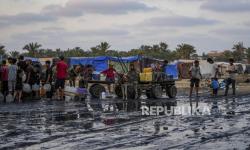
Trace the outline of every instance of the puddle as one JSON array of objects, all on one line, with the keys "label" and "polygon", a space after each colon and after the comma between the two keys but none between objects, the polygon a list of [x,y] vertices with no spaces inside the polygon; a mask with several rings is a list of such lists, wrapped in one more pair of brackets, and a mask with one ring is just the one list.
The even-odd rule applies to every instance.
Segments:
[{"label": "puddle", "polygon": [[[250,141],[250,99],[247,95],[237,98],[217,98],[201,97],[192,99],[191,102],[189,98],[181,96],[176,99],[146,100],[142,100],[143,102],[138,105],[136,101],[123,102],[119,100],[108,100],[102,101],[98,100],[74,101],[67,102],[59,101],[49,101],[45,100],[29,102],[17,104],[0,104],[0,149],[14,149],[18,148],[39,149],[132,149],[136,148],[151,149],[196,149],[202,147],[206,149],[234,149],[232,148],[243,149],[249,147]],[[155,115],[149,116],[142,116],[141,106],[160,106],[169,110],[175,110],[169,116],[161,112],[159,116]],[[209,114],[202,114],[204,109],[209,110]],[[181,114],[177,114],[178,110]]]}]

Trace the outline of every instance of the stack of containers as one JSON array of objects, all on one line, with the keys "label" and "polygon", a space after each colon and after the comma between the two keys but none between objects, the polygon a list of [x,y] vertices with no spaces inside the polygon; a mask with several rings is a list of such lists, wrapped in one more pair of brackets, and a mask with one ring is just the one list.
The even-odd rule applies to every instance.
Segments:
[{"label": "stack of containers", "polygon": [[143,73],[140,73],[140,81],[153,81],[153,72],[152,68],[144,68],[143,71]]}]

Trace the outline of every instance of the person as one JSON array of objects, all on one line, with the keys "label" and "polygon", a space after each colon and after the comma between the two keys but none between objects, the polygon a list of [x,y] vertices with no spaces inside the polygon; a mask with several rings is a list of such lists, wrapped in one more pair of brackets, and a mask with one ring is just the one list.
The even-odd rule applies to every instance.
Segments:
[{"label": "person", "polygon": [[109,93],[111,93],[111,85],[110,84],[115,82],[115,76],[117,72],[113,67],[113,66],[114,65],[110,64],[108,69],[105,70],[101,72],[102,74],[106,75],[106,81],[109,83],[108,86]]},{"label": "person", "polygon": [[194,63],[193,67],[192,65],[189,71],[190,76],[191,78],[190,83],[191,81],[190,86],[190,95],[189,95],[191,98],[192,94],[193,88],[195,85],[196,91],[196,95],[198,98],[198,94],[200,81],[202,77],[200,68],[199,63],[199,61],[197,60],[195,60]]},{"label": "person", "polygon": [[161,67],[161,72],[165,72],[166,67],[167,67],[169,62],[167,61],[169,60],[164,60],[164,61]]},{"label": "person", "polygon": [[127,93],[128,89],[128,80],[127,75],[121,75],[121,88],[122,92],[123,100],[127,100],[128,98],[128,91]]},{"label": "person", "polygon": [[20,55],[18,59],[18,61],[17,65],[21,70],[25,71],[27,66],[26,62],[24,60],[24,56],[22,55]]},{"label": "person", "polygon": [[162,80],[162,76],[163,72],[162,71],[162,67],[158,61],[155,65],[154,69],[153,67],[154,75],[154,80],[157,81],[161,81]]},{"label": "person", "polygon": [[40,87],[41,77],[42,71],[41,71],[42,69],[40,64],[38,63],[37,63],[33,65],[34,71],[34,84],[32,86],[32,90],[33,90],[36,97],[36,98],[40,99]]},{"label": "person", "polygon": [[17,70],[18,68],[16,64],[16,59],[14,58],[10,58],[12,59],[9,59],[10,66],[8,68],[8,87],[10,94],[12,94],[14,97],[14,94],[16,83]]},{"label": "person", "polygon": [[75,87],[75,83],[76,79],[79,74],[80,70],[80,66],[78,65],[74,66],[72,66],[74,67],[70,69],[69,72],[69,78],[70,86],[73,87],[71,86]]},{"label": "person", "polygon": [[138,95],[138,88],[139,74],[136,70],[134,66],[134,64],[130,64],[130,69],[127,74],[128,82],[134,89],[135,93],[135,99],[139,98]]},{"label": "person", "polygon": [[207,62],[212,65],[211,75],[210,78],[213,79],[218,78],[219,74],[219,66],[216,64],[215,64],[213,59],[211,58],[207,58]]},{"label": "person", "polygon": [[213,78],[211,84],[211,86],[213,90],[213,95],[216,96],[217,96],[220,85],[219,86],[218,78]]},{"label": "person", "polygon": [[68,66],[64,61],[64,57],[62,56],[60,56],[60,60],[56,65],[56,79],[55,88],[57,92],[57,95],[58,99],[62,100],[64,99],[64,95],[65,79],[67,78],[67,74]]},{"label": "person", "polygon": [[225,94],[223,95],[227,96],[228,94],[229,86],[232,84],[233,95],[235,95],[236,89],[235,85],[236,83],[236,76],[237,70],[235,65],[234,64],[234,60],[235,59],[231,58],[229,60],[229,65],[226,71],[229,75],[229,76],[226,80],[226,87]]},{"label": "person", "polygon": [[[51,63],[49,60],[45,62],[46,69],[45,74],[45,84],[49,84],[52,88],[52,77],[53,72],[52,74],[52,69],[50,65]],[[54,90],[51,89],[50,91],[46,91],[46,97],[51,99],[53,95],[52,91]]]},{"label": "person", "polygon": [[82,81],[85,88],[88,88],[88,81],[92,80],[93,76],[94,67],[93,69],[92,65],[87,64],[89,65],[84,66],[82,70],[83,75],[82,73],[83,80]]},{"label": "person", "polygon": [[[26,70],[25,68],[26,78],[25,83],[28,83],[31,88],[33,84],[34,86],[36,76],[34,70],[32,63],[33,62],[29,59],[27,59],[26,62]],[[35,92],[33,91],[32,90],[32,95],[31,95],[32,97],[35,96]]]},{"label": "person", "polygon": [[4,102],[6,102],[6,97],[8,93],[8,66],[6,64],[6,60],[3,60],[2,63],[1,70],[0,68],[1,74],[1,81],[2,81],[1,83],[2,93],[4,97]]},{"label": "person", "polygon": [[22,95],[23,83],[23,77],[24,73],[22,69],[19,67],[18,67],[16,75],[16,81],[15,92],[15,96],[14,96],[17,101],[20,102],[21,102]]}]

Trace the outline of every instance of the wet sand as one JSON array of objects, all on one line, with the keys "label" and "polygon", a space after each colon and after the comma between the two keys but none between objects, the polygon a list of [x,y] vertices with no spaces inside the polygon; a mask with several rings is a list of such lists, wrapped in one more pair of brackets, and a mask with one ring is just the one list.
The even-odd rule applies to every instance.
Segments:
[{"label": "wet sand", "polygon": [[[157,102],[154,104],[164,104],[168,105],[171,101],[176,106],[188,108],[192,108],[192,113],[179,115],[180,114],[153,116],[141,116],[141,111],[116,111],[115,107],[109,109],[115,111],[109,111],[103,107],[115,103],[109,100],[100,100],[72,101],[67,102],[61,101],[53,101],[45,100],[28,102],[17,104],[0,104],[0,149],[71,149],[214,149],[250,149],[250,98],[248,94],[249,88],[245,85],[243,86],[238,86],[237,96],[230,96],[226,97],[222,96],[223,92],[222,90],[217,98],[210,96],[208,89],[202,89],[199,98],[194,97],[190,100],[187,95],[188,91],[186,88],[180,89],[176,99],[171,99],[151,100]],[[210,109],[211,111],[209,115],[200,114],[202,106]],[[168,103],[162,103],[162,101],[168,101]],[[194,110],[200,109],[198,112]]]}]

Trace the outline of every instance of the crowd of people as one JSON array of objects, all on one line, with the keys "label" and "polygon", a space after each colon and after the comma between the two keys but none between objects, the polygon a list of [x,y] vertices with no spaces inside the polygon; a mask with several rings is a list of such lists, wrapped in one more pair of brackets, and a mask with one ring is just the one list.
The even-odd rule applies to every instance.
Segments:
[{"label": "crowd of people", "polygon": [[[26,61],[22,55],[18,59],[14,58],[8,58],[7,60],[3,60],[0,70],[1,87],[1,91],[5,102],[7,96],[12,96],[15,101],[21,102],[28,89],[30,88],[29,96],[34,97],[40,97],[40,86],[47,87],[46,94],[45,94],[47,98],[52,98],[53,96],[57,99],[64,100],[64,93],[65,81],[69,79],[69,85],[75,87],[76,85],[76,80],[79,79],[79,87],[87,88],[88,81],[93,79],[93,75],[94,69],[92,65],[77,65],[70,68],[64,60],[63,56],[60,57],[59,61],[55,62],[47,61],[45,63],[45,69],[42,69],[41,64],[33,62],[28,59]],[[113,65],[109,65],[108,69],[100,72],[106,76],[106,81],[110,83],[114,83],[117,76],[118,76],[122,79],[121,81],[123,96],[124,99],[127,99],[127,94],[128,86],[133,87],[136,93],[135,93],[137,98],[137,89],[139,78],[139,72],[135,68],[134,63],[130,64],[128,72],[125,74],[120,74],[114,69]],[[195,60],[193,65],[189,71],[191,80],[190,81],[190,96],[191,98],[193,91],[194,86],[196,90],[196,95],[198,96],[200,81],[202,78],[201,70],[199,65],[199,61]],[[232,85],[233,93],[235,96],[235,92],[236,76],[237,70],[233,59],[229,59],[230,66],[229,64],[227,71],[229,75],[227,79],[225,79],[226,83],[225,95],[229,94],[228,93],[229,85],[233,84]],[[213,65],[211,75],[211,86],[213,89],[213,94],[217,95],[219,87],[218,77],[219,73],[219,66],[214,63],[213,59],[209,58],[208,57],[207,62]],[[162,73],[166,71],[164,69],[168,64],[167,60],[162,64],[157,64],[152,66],[155,76],[156,74],[155,80],[163,79]],[[108,84],[108,89],[110,93],[111,91],[110,84]]]},{"label": "crowd of people", "polygon": [[[33,98],[41,98],[40,87],[46,87],[46,93],[44,94],[48,99],[53,97],[56,99],[62,100],[66,97],[64,95],[65,81],[69,79],[70,86],[76,86],[76,77],[81,76],[84,81],[91,80],[94,69],[91,65],[84,65],[86,66],[77,65],[71,68],[69,68],[68,64],[64,61],[64,57],[62,55],[57,62],[46,61],[44,69],[39,62],[33,62],[29,59],[24,60],[24,56],[20,56],[18,59],[14,58],[8,58],[7,60],[3,60],[0,70],[1,88],[1,94],[2,92],[4,102],[6,102],[6,99],[8,96],[15,100],[15,101],[20,102],[27,96]],[[86,84],[84,82],[78,85],[85,88]]]}]

